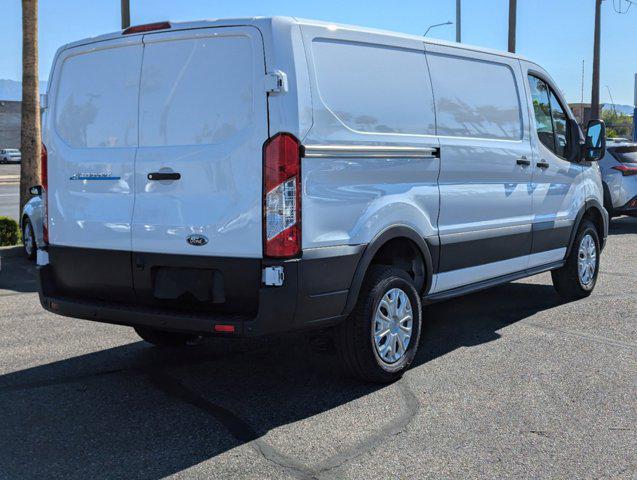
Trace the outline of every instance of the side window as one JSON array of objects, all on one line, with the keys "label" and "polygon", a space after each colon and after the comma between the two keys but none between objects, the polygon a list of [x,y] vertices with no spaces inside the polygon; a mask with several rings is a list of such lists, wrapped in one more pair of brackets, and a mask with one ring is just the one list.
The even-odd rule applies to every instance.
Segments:
[{"label": "side window", "polygon": [[521,140],[523,133],[521,107],[515,78],[512,68],[505,64],[436,53],[428,53],[427,57],[431,71],[431,77],[435,95],[437,130],[438,135],[448,136],[508,140]]},{"label": "side window", "polygon": [[535,116],[537,132],[539,140],[548,148],[557,155],[564,158],[568,156],[568,143],[567,115],[551,88],[544,81],[534,76],[530,75],[528,76]]},{"label": "side window", "polygon": [[[393,134],[435,134],[435,118],[432,92],[427,69],[426,59],[423,51],[372,44],[365,44],[329,39],[314,39],[312,46],[320,98],[333,115],[349,128],[359,132]],[[328,120],[332,131],[336,126],[333,121]]]},{"label": "side window", "polygon": [[567,116],[553,92],[554,91],[550,91],[551,116],[552,117],[555,135],[555,151],[558,156],[566,158],[568,154],[567,150],[568,146],[567,135]]}]

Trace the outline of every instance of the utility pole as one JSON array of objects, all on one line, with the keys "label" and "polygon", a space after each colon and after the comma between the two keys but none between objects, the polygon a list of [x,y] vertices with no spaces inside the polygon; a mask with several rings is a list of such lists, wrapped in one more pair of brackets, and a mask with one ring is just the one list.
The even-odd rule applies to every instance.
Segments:
[{"label": "utility pole", "polygon": [[456,0],[456,42],[461,43],[461,0]]},{"label": "utility pole", "polygon": [[637,142],[637,72],[635,75],[635,97],[633,100],[633,108],[634,106],[633,115],[633,142]]},{"label": "utility pole", "polygon": [[600,118],[599,92],[600,70],[600,48],[601,26],[601,5],[604,0],[595,0],[595,20],[594,43],[593,68],[592,79],[591,110],[591,119],[595,120]]},{"label": "utility pole", "polygon": [[516,49],[516,28],[517,6],[517,0],[509,0],[509,20],[508,43],[508,51],[511,53],[515,53]]},{"label": "utility pole", "polygon": [[581,90],[580,113],[580,125],[584,128],[585,121],[584,116],[585,109],[584,108],[584,93],[585,71],[585,60],[582,60],[582,65],[581,86]]},{"label": "utility pole", "polygon": [[130,4],[129,0],[121,0],[121,23],[122,31],[130,26]]},{"label": "utility pole", "polygon": [[21,114],[21,154],[22,152],[20,183],[20,213],[30,197],[29,188],[40,183],[41,143],[40,109],[39,103],[38,52],[38,0],[22,0],[22,91]]}]

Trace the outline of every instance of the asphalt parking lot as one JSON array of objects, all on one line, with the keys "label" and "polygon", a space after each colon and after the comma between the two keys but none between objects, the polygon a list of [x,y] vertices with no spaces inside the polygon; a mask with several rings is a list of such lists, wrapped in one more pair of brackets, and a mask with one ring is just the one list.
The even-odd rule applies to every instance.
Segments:
[{"label": "asphalt parking lot", "polygon": [[623,218],[613,221],[596,291],[589,299],[564,305],[557,297],[546,274],[426,308],[426,327],[416,364],[401,381],[389,386],[363,385],[340,375],[335,355],[314,347],[303,337],[227,342],[211,339],[181,351],[156,349],[140,341],[131,329],[64,318],[44,312],[38,303],[33,267],[13,250],[3,250],[0,290],[0,478],[164,478],[300,479],[541,478],[636,478],[637,461],[637,219]]}]

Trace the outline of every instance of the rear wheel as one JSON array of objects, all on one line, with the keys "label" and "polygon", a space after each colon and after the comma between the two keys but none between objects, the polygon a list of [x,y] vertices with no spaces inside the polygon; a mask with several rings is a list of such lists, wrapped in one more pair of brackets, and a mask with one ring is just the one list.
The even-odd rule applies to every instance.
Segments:
[{"label": "rear wheel", "polygon": [[187,345],[194,342],[200,338],[198,335],[173,332],[158,330],[146,327],[134,327],[135,331],[141,338],[147,342],[157,346],[174,347]]},{"label": "rear wheel", "polygon": [[335,329],[335,338],[340,359],[343,366],[348,373],[363,380],[380,383],[387,383],[399,379],[412,363],[417,351],[420,335],[422,318],[420,298],[409,275],[400,269],[384,266],[374,266],[369,271],[361,289],[357,303],[349,318]]},{"label": "rear wheel", "polygon": [[575,300],[590,296],[595,286],[599,270],[599,263],[600,245],[598,233],[594,225],[589,220],[583,220],[580,226],[565,265],[559,269],[551,271],[554,286],[559,295],[567,300]]},{"label": "rear wheel", "polygon": [[33,260],[36,256],[37,248],[34,231],[33,227],[28,217],[26,217],[23,222],[22,237],[24,251],[26,256],[29,260]]}]

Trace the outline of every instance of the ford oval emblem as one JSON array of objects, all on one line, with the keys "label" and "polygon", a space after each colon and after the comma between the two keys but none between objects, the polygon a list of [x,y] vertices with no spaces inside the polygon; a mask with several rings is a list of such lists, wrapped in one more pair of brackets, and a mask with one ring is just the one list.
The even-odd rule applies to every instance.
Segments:
[{"label": "ford oval emblem", "polygon": [[208,242],[208,238],[202,235],[194,234],[187,237],[187,241],[190,245],[197,246],[202,246],[206,245]]}]

